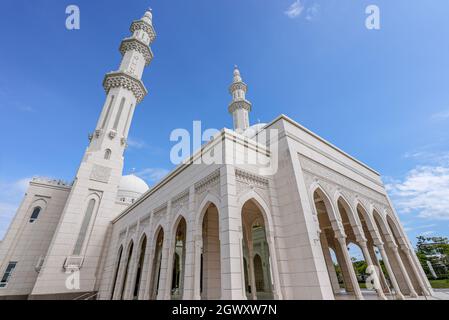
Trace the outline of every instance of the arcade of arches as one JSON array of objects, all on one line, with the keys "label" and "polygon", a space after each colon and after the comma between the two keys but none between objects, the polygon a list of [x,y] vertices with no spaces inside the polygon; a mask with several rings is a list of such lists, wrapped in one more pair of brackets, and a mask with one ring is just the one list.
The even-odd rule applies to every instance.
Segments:
[{"label": "arcade of arches", "polygon": [[420,276],[411,252],[406,245],[392,217],[387,214],[385,219],[375,209],[371,217],[360,203],[355,211],[341,195],[333,204],[330,199],[319,187],[312,193],[319,226],[320,241],[331,285],[336,299],[343,298],[344,294],[360,299],[364,299],[364,295],[358,282],[365,282],[355,272],[351,253],[356,248],[368,266],[373,266],[373,280],[377,283],[376,290],[379,299],[404,299],[404,296],[416,297],[420,294],[429,295],[428,291]]},{"label": "arcade of arches", "polygon": [[[379,299],[402,299],[406,296],[415,297],[419,294],[429,294],[409,249],[394,219],[388,214],[383,216],[375,210],[370,214],[361,204],[357,204],[355,209],[341,196],[333,203],[321,188],[317,188],[313,194],[314,207],[317,217],[321,248],[332,290],[336,299],[347,296],[357,299],[364,299],[364,291],[360,287],[360,283],[366,281],[357,274],[354,268],[352,255],[356,251],[358,260],[362,259],[373,270],[372,279],[376,285],[375,291]],[[137,246],[131,241],[126,247],[122,245],[117,253],[116,264],[113,275],[111,299],[220,299],[222,294],[222,285],[220,233],[220,211],[214,203],[210,202],[202,209],[192,240],[187,234],[192,227],[183,216],[179,217],[172,230],[173,236],[172,240],[166,239],[164,228],[159,226],[151,244],[144,235]],[[241,247],[241,265],[243,272],[244,295],[248,300],[265,299],[274,299],[276,294],[273,278],[273,265],[267,233],[267,219],[266,214],[257,201],[251,198],[243,204],[241,211],[242,234]],[[185,291],[185,286],[190,283],[190,290]]]},{"label": "arcade of arches", "polygon": [[[114,271],[111,294],[112,299],[140,299],[144,298],[153,299],[183,299],[186,277],[188,244],[187,239],[188,225],[185,218],[181,216],[173,229],[174,239],[168,245],[163,227],[159,226],[154,236],[154,244],[150,243],[145,234],[141,239],[138,246],[131,242],[125,252],[122,245],[118,251]],[[244,272],[244,290],[247,299],[274,299],[270,251],[267,238],[265,217],[262,210],[254,199],[246,201],[241,210],[242,232],[242,265]],[[196,267],[195,271],[198,276],[193,286],[194,298],[211,300],[220,299],[222,292],[222,284],[220,242],[220,218],[217,206],[213,203],[208,203],[202,212],[200,241],[196,241],[200,250],[195,250],[194,258]],[[168,280],[170,290],[168,295],[163,293],[163,287]],[[170,270],[166,276],[166,281],[162,278],[164,266]],[[166,253],[172,259],[165,259]]]}]

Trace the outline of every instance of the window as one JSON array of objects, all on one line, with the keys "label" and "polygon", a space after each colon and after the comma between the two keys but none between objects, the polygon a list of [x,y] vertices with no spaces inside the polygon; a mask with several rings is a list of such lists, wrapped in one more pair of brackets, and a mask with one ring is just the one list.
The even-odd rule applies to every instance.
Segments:
[{"label": "window", "polygon": [[106,149],[105,152],[104,159],[108,160],[112,157],[111,156],[112,151],[110,149]]},{"label": "window", "polygon": [[95,200],[91,199],[88,204],[85,214],[78,237],[73,254],[76,255],[80,255],[81,253],[82,248],[87,232],[93,213],[95,205]]},{"label": "window", "polygon": [[41,211],[41,207],[35,207],[32,212],[29,222],[32,223],[37,220],[39,215]]},{"label": "window", "polygon": [[2,278],[0,282],[0,288],[5,288],[10,279],[12,275],[15,268],[16,268],[17,262],[9,262],[9,263]]}]

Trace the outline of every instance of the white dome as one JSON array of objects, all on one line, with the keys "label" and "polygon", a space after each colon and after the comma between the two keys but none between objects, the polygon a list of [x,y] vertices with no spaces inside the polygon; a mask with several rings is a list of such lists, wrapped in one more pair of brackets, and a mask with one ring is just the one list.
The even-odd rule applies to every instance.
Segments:
[{"label": "white dome", "polygon": [[122,176],[119,187],[119,194],[125,194],[132,193],[141,195],[142,194],[149,190],[149,188],[145,181],[140,178],[136,176],[131,174],[132,175],[128,175]]},{"label": "white dome", "polygon": [[253,125],[246,129],[243,133],[243,135],[250,139],[252,138],[259,132],[268,124],[265,123],[260,123]]}]

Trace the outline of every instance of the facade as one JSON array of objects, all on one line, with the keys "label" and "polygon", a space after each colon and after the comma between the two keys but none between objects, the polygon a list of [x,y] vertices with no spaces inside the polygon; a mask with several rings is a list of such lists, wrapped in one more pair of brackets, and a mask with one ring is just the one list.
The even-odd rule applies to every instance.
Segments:
[{"label": "facade", "polygon": [[[0,247],[0,298],[57,299],[338,299],[344,296],[363,300],[369,293],[360,289],[347,247],[351,243],[359,247],[367,264],[373,267],[378,299],[401,299],[433,295],[432,290],[392,205],[378,173],[284,115],[278,117],[269,123],[250,126],[251,103],[246,99],[247,88],[237,67],[229,90],[232,97],[228,110],[233,116],[234,128],[222,130],[151,189],[137,176],[122,176],[124,151],[134,109],[147,93],[141,78],[145,66],[149,64],[153,56],[149,46],[155,38],[151,12],[147,11],[143,18],[131,24],[132,37],[124,39],[120,47],[123,57],[119,70],[106,75],[104,85],[107,95],[103,109],[73,183],[40,179],[33,180]],[[344,290],[338,280],[334,260],[340,266]]]}]

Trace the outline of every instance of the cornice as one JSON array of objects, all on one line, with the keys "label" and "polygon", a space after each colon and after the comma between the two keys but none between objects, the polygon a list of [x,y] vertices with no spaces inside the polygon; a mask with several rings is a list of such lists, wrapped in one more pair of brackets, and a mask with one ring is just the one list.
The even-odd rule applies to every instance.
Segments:
[{"label": "cornice", "polygon": [[231,102],[231,103],[228,108],[229,113],[233,113],[235,111],[239,109],[245,109],[250,112],[252,107],[252,105],[249,101],[245,100],[238,100]]},{"label": "cornice", "polygon": [[240,89],[244,91],[246,94],[247,90],[247,85],[243,82],[236,82],[238,83],[233,83],[229,88],[229,93],[231,93],[231,94],[236,90]]},{"label": "cornice", "polygon": [[152,60],[153,58],[153,54],[150,48],[143,42],[138,39],[134,38],[128,38],[123,40],[120,46],[120,51],[123,56],[126,52],[132,50],[136,51],[140,53],[144,56],[145,60],[145,65],[148,66]]},{"label": "cornice", "polygon": [[148,92],[145,87],[141,80],[137,79],[126,73],[122,72],[111,72],[106,75],[103,82],[103,86],[107,94],[111,88],[122,87],[131,91],[132,91],[137,100],[137,103],[140,103],[144,98]]},{"label": "cornice", "polygon": [[138,30],[142,30],[148,34],[150,38],[150,43],[151,43],[155,40],[156,36],[155,30],[154,30],[153,26],[146,22],[142,20],[137,20],[133,22],[130,27],[130,31],[133,33]]}]

